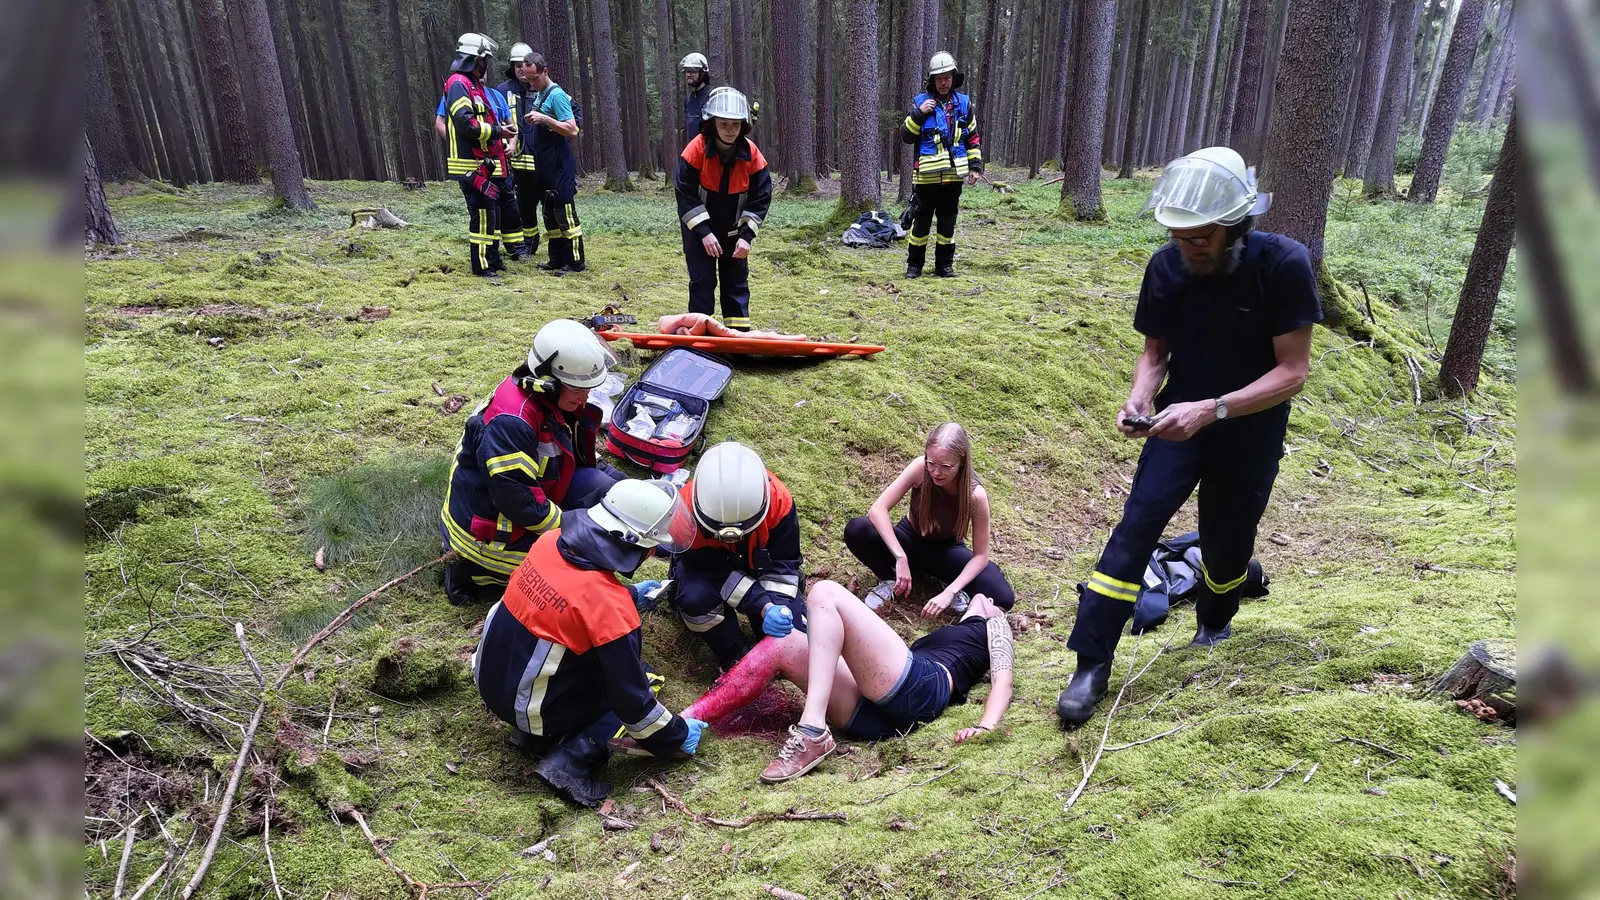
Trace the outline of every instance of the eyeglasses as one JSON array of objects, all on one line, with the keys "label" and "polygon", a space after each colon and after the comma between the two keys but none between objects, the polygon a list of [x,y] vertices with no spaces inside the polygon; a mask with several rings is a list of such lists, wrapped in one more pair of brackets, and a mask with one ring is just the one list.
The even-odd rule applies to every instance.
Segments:
[{"label": "eyeglasses", "polygon": [[960,467],[955,464],[942,464],[929,461],[924,463],[928,469],[946,473],[955,471]]},{"label": "eyeglasses", "polygon": [[1217,230],[1223,227],[1219,225],[1213,228],[1211,231],[1204,235],[1184,237],[1173,234],[1171,236],[1173,240],[1187,244],[1198,249],[1207,249],[1211,247],[1212,243],[1216,236]]}]

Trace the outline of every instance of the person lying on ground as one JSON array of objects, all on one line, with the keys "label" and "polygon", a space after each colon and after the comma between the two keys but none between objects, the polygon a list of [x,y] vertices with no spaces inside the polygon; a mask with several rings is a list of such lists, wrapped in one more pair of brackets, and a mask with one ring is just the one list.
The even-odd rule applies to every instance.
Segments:
[{"label": "person lying on ground", "polygon": [[626,480],[615,485],[591,508],[568,510],[560,527],[542,535],[515,571],[503,599],[490,609],[472,663],[473,679],[489,711],[512,727],[512,745],[542,756],[534,775],[567,800],[589,807],[599,806],[609,792],[609,785],[599,780],[609,756],[606,740],[626,732],[640,752],[660,758],[685,758],[696,751],[705,722],[672,714],[655,699],[662,680],[641,658],[640,597],[658,585],[649,581],[630,587],[618,582],[617,574],[629,575],[653,553],[677,552],[693,534],[693,526],[671,482]]},{"label": "person lying on ground", "polygon": [[[944,423],[928,434],[924,454],[911,461],[874,502],[867,516],[852,519],[845,528],[844,539],[851,552],[881,579],[864,600],[874,610],[892,597],[909,593],[915,573],[937,579],[944,587],[922,609],[923,616],[936,616],[948,608],[959,614],[966,610],[969,595],[980,592],[1005,611],[1013,607],[1016,595],[997,565],[988,558],[990,543],[990,507],[987,494],[972,468],[969,434],[958,423]],[[910,491],[909,514],[897,524],[891,524],[891,512]],[[971,533],[972,549],[964,542]]]},{"label": "person lying on ground", "polygon": [[658,322],[658,333],[669,335],[690,335],[771,340],[804,341],[808,337],[803,334],[785,334],[777,332],[754,330],[742,331],[730,328],[708,314],[691,312],[664,316]]},{"label": "person lying on ground", "polygon": [[[1003,720],[1013,694],[1014,650],[1012,632],[1004,612],[981,593],[974,596],[962,620],[929,633],[908,647],[893,629],[845,588],[833,581],[820,581],[807,593],[809,632],[765,639],[683,714],[697,720],[716,720],[755,699],[776,676],[786,679],[806,692],[804,712],[777,756],[759,777],[768,784],[787,781],[808,773],[837,748],[829,725],[862,740],[879,740],[906,733],[939,717],[950,705],[965,703],[970,690],[988,673],[992,684],[978,724],[954,731],[953,742],[960,743],[995,730]],[[624,737],[612,743],[614,750],[641,755],[636,741]]]}]

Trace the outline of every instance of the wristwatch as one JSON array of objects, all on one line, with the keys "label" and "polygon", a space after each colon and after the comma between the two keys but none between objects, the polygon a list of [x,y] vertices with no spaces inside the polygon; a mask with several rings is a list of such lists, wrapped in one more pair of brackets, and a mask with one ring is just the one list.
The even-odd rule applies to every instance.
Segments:
[{"label": "wristwatch", "polygon": [[1215,400],[1215,411],[1216,419],[1221,420],[1226,419],[1229,415],[1227,404],[1223,398],[1219,397]]}]

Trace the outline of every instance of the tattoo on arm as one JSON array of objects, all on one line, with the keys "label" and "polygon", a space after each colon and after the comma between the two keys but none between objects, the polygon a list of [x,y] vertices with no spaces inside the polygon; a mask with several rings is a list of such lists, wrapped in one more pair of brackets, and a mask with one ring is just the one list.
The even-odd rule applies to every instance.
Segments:
[{"label": "tattoo on arm", "polygon": [[1008,671],[1013,670],[1014,656],[1013,632],[1004,614],[989,618],[986,622],[987,638],[991,672]]}]

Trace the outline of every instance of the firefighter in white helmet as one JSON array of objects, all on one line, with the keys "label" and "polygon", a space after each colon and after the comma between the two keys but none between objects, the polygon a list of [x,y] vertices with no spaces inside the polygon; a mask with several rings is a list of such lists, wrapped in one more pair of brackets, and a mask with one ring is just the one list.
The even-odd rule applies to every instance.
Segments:
[{"label": "firefighter in white helmet", "polygon": [[733,667],[750,645],[738,622],[739,613],[748,619],[753,634],[781,637],[796,629],[804,631],[804,606],[800,589],[803,564],[797,511],[791,493],[750,448],[735,442],[724,442],[707,450],[680,493],[698,528],[690,548],[673,558],[671,601],[687,627],[705,641],[723,670]]},{"label": "firefighter in white helmet", "polygon": [[504,180],[509,168],[504,142],[515,137],[517,125],[498,113],[485,83],[497,46],[492,39],[474,32],[461,35],[440,102],[446,135],[448,175],[461,184],[469,216],[469,255],[472,274],[488,278],[504,268],[497,245],[500,238],[500,206]]},{"label": "firefighter in white helmet", "polygon": [[711,91],[709,64],[705,56],[697,51],[684,56],[680,63],[685,82],[684,119],[684,129],[682,140],[685,145],[699,134],[703,109]]},{"label": "firefighter in white helmet", "polygon": [[964,86],[964,76],[950,53],[942,51],[932,55],[925,90],[914,98],[901,133],[904,142],[917,148],[914,176],[914,216],[908,239],[907,278],[920,277],[925,263],[927,245],[935,216],[938,220],[935,255],[935,275],[953,278],[954,233],[963,184],[973,184],[983,169],[980,135],[971,98],[959,89]]},{"label": "firefighter in white helmet", "polygon": [[1228,637],[1246,585],[1257,529],[1279,468],[1292,397],[1302,389],[1308,375],[1312,325],[1323,319],[1308,249],[1289,237],[1253,229],[1255,217],[1267,211],[1271,197],[1257,189],[1254,172],[1233,149],[1212,146],[1171,162],[1165,168],[1146,206],[1172,237],[1148,262],[1132,323],[1144,340],[1128,398],[1116,415],[1115,427],[1127,438],[1144,440],[1136,478],[1119,521],[1087,582],[1078,585],[1080,603],[1068,647],[1077,653],[1077,670],[1058,699],[1058,716],[1069,729],[1088,721],[1107,687],[1115,647],[1137,604],[1157,601],[1141,598],[1143,575],[1170,519],[1198,487],[1199,573],[1194,646],[1209,647]]},{"label": "firefighter in white helmet", "polygon": [[623,476],[596,453],[596,440],[601,421],[601,409],[588,402],[589,391],[601,384],[616,361],[603,340],[575,320],[558,319],[538,331],[525,363],[517,367],[469,417],[454,456],[441,521],[445,547],[456,550],[462,558],[446,569],[445,590],[451,604],[463,605],[495,599],[538,536],[561,526],[563,510],[592,504]]},{"label": "firefighter in white helmet", "polygon": [[689,312],[715,315],[719,293],[724,325],[746,332],[751,327],[748,254],[768,214],[772,193],[770,171],[764,156],[749,136],[752,121],[751,106],[743,94],[729,87],[714,88],[703,109],[701,131],[681,153],[675,189],[689,280]]}]

